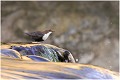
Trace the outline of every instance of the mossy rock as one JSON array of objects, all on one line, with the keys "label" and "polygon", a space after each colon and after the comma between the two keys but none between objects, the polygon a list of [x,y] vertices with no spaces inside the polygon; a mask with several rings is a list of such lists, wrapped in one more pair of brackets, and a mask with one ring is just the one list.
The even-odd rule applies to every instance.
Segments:
[{"label": "mossy rock", "polygon": [[[33,43],[35,44],[31,43],[5,43],[7,44],[3,43],[1,49],[2,47],[2,54],[11,55],[12,58],[16,54],[19,54],[18,57],[21,57],[19,56],[23,57],[25,56],[32,59],[32,60],[38,60],[39,62],[38,58],[42,58],[41,57],[47,60],[47,61],[58,62],[72,62],[74,63],[75,61],[71,53],[67,50],[57,47],[53,45],[41,43]],[[13,55],[13,52],[15,54]],[[5,53],[7,52],[8,54]],[[13,51],[17,51],[15,52]],[[36,59],[35,58],[36,55]]]}]

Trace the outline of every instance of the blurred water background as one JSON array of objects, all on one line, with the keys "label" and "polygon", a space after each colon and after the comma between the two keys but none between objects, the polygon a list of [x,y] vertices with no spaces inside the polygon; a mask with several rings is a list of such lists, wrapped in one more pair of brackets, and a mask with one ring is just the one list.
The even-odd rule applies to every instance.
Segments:
[{"label": "blurred water background", "polygon": [[119,19],[119,2],[117,1],[70,1],[68,2],[62,1],[14,1],[2,1],[1,4],[1,19],[2,23],[1,30],[2,28],[1,34],[1,38],[2,42],[25,42],[30,41],[24,34],[24,32],[29,32],[36,31],[40,30],[41,31],[48,29],[52,29],[56,32],[50,36],[45,42],[46,43],[52,44],[69,50],[73,55],[76,60],[77,63],[91,64],[103,67],[111,70],[118,71],[119,71]]}]

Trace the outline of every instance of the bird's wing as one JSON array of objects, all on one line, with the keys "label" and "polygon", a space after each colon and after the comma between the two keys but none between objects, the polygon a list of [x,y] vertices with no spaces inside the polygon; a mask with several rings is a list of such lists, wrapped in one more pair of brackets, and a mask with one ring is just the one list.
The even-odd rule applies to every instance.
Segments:
[{"label": "bird's wing", "polygon": [[42,36],[44,36],[42,35],[44,34],[39,31],[35,32],[27,33],[24,34],[28,34],[26,35],[36,37]]}]

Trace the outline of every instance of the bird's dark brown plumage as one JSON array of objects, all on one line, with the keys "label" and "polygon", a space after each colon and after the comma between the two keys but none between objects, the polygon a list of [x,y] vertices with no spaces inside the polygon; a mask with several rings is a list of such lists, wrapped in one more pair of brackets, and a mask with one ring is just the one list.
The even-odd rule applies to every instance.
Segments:
[{"label": "bird's dark brown plumage", "polygon": [[24,33],[26,34],[32,39],[38,42],[40,41],[44,41],[43,38],[44,34],[48,33],[49,32],[54,32],[51,30],[46,30],[42,32],[40,31],[32,32],[28,33]]}]

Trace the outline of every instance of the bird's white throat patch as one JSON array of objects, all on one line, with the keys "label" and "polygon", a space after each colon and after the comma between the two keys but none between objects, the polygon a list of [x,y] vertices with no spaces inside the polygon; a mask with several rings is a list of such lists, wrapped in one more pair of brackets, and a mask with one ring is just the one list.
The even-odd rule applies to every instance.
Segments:
[{"label": "bird's white throat patch", "polygon": [[50,32],[46,33],[43,37],[43,41],[44,39],[45,41],[52,32]]}]

